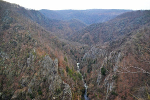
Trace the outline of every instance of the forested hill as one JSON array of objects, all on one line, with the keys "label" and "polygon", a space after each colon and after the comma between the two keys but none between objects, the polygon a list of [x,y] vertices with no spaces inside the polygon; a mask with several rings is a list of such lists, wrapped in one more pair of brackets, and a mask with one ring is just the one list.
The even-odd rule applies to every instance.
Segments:
[{"label": "forested hill", "polygon": [[64,20],[78,19],[79,20],[84,23],[88,25],[96,23],[100,23],[105,22],[109,20],[114,18],[119,15],[126,12],[130,12],[132,10],[123,10],[111,9],[113,10],[109,9],[98,9],[82,10],[48,10],[44,9],[39,11],[41,12],[41,13],[47,17],[51,19]]},{"label": "forested hill", "polygon": [[[0,0],[0,100],[77,100],[82,100],[88,96],[91,100],[135,100],[136,97],[139,100],[149,100],[150,94],[150,18],[150,10],[133,11],[127,10],[72,10],[52,11],[44,10],[38,11],[24,8],[18,5],[9,3],[2,0]],[[92,24],[88,26],[85,24]]]},{"label": "forested hill", "polygon": [[[51,32],[53,32],[54,35],[61,38],[65,38],[66,36],[71,34],[86,27],[87,26],[80,21],[78,20],[73,19],[75,20],[73,20],[65,21],[53,19],[50,19],[48,18],[38,11],[34,10],[29,10],[22,7],[18,5],[13,5],[15,6],[8,4],[4,4],[3,8],[5,6],[6,9],[11,9],[11,11],[15,12],[13,13],[18,13],[18,14],[31,20],[36,23],[37,23],[45,29]],[[9,8],[7,7],[10,6]]]},{"label": "forested hill", "polygon": [[[80,74],[75,70],[76,66],[76,61],[78,52],[83,45],[71,45],[72,42],[62,41],[56,36],[55,31],[48,30],[55,27],[56,31],[58,26],[55,24],[61,25],[60,21],[52,20],[48,19],[38,11],[30,10],[26,9],[15,4],[11,4],[7,2],[0,0],[0,100],[26,100],[26,99],[30,100],[34,99],[39,100],[49,100],[47,99],[53,100],[56,98],[60,100],[68,100],[77,99],[80,94],[80,99],[83,94],[82,90],[84,89]],[[73,20],[68,23],[74,24],[79,22],[74,20]],[[65,21],[63,25],[67,25]],[[75,28],[72,29],[75,30]]]},{"label": "forested hill", "polygon": [[150,23],[150,11],[132,11],[134,12],[129,12],[122,14],[111,20],[107,22],[102,23],[94,24],[91,25],[86,27],[86,28],[81,31],[77,32],[76,33],[72,35],[70,40],[77,41],[81,43],[89,44],[90,45],[95,44],[99,42],[103,43],[106,42],[112,41],[118,39],[118,38],[126,35],[132,33],[132,31],[134,31],[138,29],[144,25],[146,25]]},{"label": "forested hill", "polygon": [[102,100],[100,99],[109,100],[133,100],[136,98],[139,100],[149,100],[150,92],[149,85],[150,87],[150,67],[149,69],[150,63],[149,61],[150,59],[150,12],[149,10],[146,11],[137,11],[125,13],[105,23],[98,24],[94,24],[85,28],[81,31],[73,35],[76,35],[70,40],[73,40],[90,45],[91,45],[91,49],[87,52],[86,52],[80,65],[84,74],[88,87],[89,97],[94,100]]}]

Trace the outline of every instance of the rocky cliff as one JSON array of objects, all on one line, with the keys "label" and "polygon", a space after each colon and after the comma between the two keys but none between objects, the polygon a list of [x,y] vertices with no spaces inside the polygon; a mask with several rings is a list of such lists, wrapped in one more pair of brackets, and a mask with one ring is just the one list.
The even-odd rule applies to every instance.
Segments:
[{"label": "rocky cliff", "polygon": [[[149,100],[150,96],[150,67],[150,17],[150,11],[136,11],[123,14],[107,22],[90,25],[81,31],[71,33],[86,26],[76,20],[68,22],[52,20],[47,18],[38,11],[28,10],[17,5],[8,3],[0,0],[0,99],[3,100],[25,100],[30,100],[34,99],[39,100],[77,100],[84,99],[83,95],[87,93],[86,98],[90,98],[92,100],[132,100],[136,99],[141,100]],[[71,35],[69,40],[61,39],[56,36],[59,35],[59,37],[66,36],[67,34]],[[80,63],[80,67],[76,67],[76,63]],[[84,82],[85,86],[87,89],[84,88]],[[81,73],[78,73],[79,69]]]},{"label": "rocky cliff", "polygon": [[[47,55],[37,62],[36,63],[37,56],[33,54],[35,54],[35,52],[33,52],[29,54],[29,59],[28,57],[25,65],[22,63],[18,61],[18,66],[21,67],[17,70],[10,66],[5,67],[1,67],[4,69],[1,69],[1,87],[3,91],[1,91],[1,99],[10,99],[15,100],[22,99],[22,100],[29,99],[43,99],[56,100],[54,99],[61,100],[71,100],[72,98],[72,94],[70,86],[62,80],[58,73],[58,59],[55,59],[54,61]],[[7,55],[3,53],[1,53],[1,62],[6,62],[4,61],[9,60],[9,55]],[[9,86],[7,85],[8,83],[9,85]]]},{"label": "rocky cliff", "polygon": [[138,32],[136,31],[132,33],[129,37],[126,37],[126,40],[122,39],[114,41],[111,42],[104,45],[99,44],[99,45],[94,46],[84,55],[82,63],[81,62],[82,68],[82,72],[87,74],[85,76],[87,82],[88,88],[88,96],[93,100],[100,100],[98,99],[107,100],[134,100],[134,98],[136,98],[144,100],[149,100],[149,84],[150,80],[149,76],[150,76],[149,62],[148,60],[150,56],[149,55],[149,45],[148,47],[149,41],[149,32],[150,32],[147,26],[145,27],[144,25],[144,28],[139,29]]},{"label": "rocky cliff", "polygon": [[[76,65],[76,60],[73,59],[75,55],[70,56],[68,52],[75,48],[66,41],[61,40],[57,37],[53,35],[53,33],[47,30],[38,23],[35,20],[40,18],[39,14],[44,17],[43,15],[36,11],[31,11],[14,4],[11,4],[0,0],[0,100],[9,100],[11,99],[16,100],[21,99],[23,100],[27,99],[29,100],[34,99],[39,100],[43,99],[54,100],[52,99],[59,100],[69,100],[74,99],[81,98],[82,92],[82,81],[79,77],[74,68],[74,65]],[[68,67],[69,71],[66,69]]]}]

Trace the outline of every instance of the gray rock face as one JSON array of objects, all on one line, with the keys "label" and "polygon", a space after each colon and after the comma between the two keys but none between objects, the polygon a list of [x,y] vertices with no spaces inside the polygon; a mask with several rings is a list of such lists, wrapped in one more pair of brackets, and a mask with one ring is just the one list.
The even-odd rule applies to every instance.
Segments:
[{"label": "gray rock face", "polygon": [[113,90],[115,86],[114,87],[115,81],[112,80],[112,75],[110,74],[105,78],[104,83],[104,87],[106,90],[106,100],[107,100],[108,97]]},{"label": "gray rock face", "polygon": [[[29,93],[31,98],[32,95],[37,95],[35,94],[38,92],[38,94],[42,93],[42,89],[43,87],[44,88],[42,84],[46,84],[44,85],[49,87],[46,87],[47,91],[46,95],[47,95],[48,98],[47,99],[53,100],[57,99],[66,100],[70,100],[72,99],[72,95],[70,86],[66,83],[64,83],[58,73],[58,59],[56,59],[53,61],[47,54],[40,63],[39,70],[36,72],[35,73],[32,77],[30,76],[22,78],[23,79],[19,82],[21,83],[23,87],[27,87],[27,91],[26,95],[27,97]],[[19,95],[20,94],[23,92],[15,92],[12,99],[17,99]],[[31,57],[27,59],[27,62],[28,66],[32,65]],[[35,99],[41,99],[37,96],[37,97],[35,96]],[[41,88],[39,88],[40,86]],[[16,91],[18,91],[17,89]]]},{"label": "gray rock face", "polygon": [[72,95],[70,87],[67,83],[63,82],[64,89],[63,90],[63,96],[62,100],[72,100],[71,97],[72,99]]},{"label": "gray rock face", "polygon": [[9,58],[9,56],[5,53],[1,51],[0,52],[0,57],[4,58],[2,59],[4,60]]},{"label": "gray rock face", "polygon": [[[116,83],[115,78],[116,76],[117,78],[117,73],[119,66],[119,62],[121,61],[123,54],[122,56],[121,52],[117,51],[112,51],[110,52],[104,49],[102,49],[99,47],[94,46],[84,55],[83,59],[89,59],[89,58],[93,59],[97,59],[99,61],[93,66],[99,66],[97,67],[98,69],[97,74],[97,78],[96,82],[98,86],[104,89],[105,90],[103,90],[106,95],[105,94],[105,98],[102,98],[107,100],[111,94],[111,92],[114,92],[115,90]],[[104,76],[101,70],[103,67],[106,71]]]},{"label": "gray rock face", "polygon": [[105,49],[101,49],[98,47],[94,46],[86,53],[85,54],[83,57],[83,59],[88,58],[93,58],[94,59],[98,57],[105,57],[106,55],[107,54]]},{"label": "gray rock face", "polygon": [[104,67],[108,72],[106,72],[106,76],[104,77],[104,81],[100,81],[102,80],[102,75],[100,70],[100,74],[99,72],[97,79],[97,82],[100,86],[100,84],[104,84],[103,86],[105,90],[106,96],[105,100],[106,98],[106,100],[108,99],[111,92],[114,91],[116,83],[115,82],[114,77],[116,77],[117,73],[118,65],[120,61],[122,56],[121,53],[122,52],[117,52],[114,51],[110,52],[108,57],[105,57],[105,58],[101,67],[100,68]]}]

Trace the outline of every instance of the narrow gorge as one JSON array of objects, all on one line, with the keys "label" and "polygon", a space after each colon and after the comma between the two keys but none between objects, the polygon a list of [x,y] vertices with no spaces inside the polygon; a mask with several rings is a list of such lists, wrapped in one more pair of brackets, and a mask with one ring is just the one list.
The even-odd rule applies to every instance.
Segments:
[{"label": "narrow gorge", "polygon": [[15,4],[0,0],[0,100],[136,100],[134,99],[143,100],[150,100],[150,10],[133,10],[111,9],[100,9],[78,10],[36,10],[25,8]]},{"label": "narrow gorge", "polygon": [[89,98],[87,96],[87,91],[88,87],[84,78],[83,79],[83,75],[80,73],[80,69],[79,64],[81,63],[77,63],[77,68],[78,74],[79,72],[82,76],[82,80],[84,85],[85,90],[84,93],[84,98],[85,100],[89,100]]}]

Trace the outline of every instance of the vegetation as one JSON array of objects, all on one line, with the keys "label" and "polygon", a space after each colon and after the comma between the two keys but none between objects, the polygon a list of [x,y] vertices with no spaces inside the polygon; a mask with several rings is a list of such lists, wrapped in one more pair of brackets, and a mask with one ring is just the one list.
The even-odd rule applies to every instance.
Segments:
[{"label": "vegetation", "polygon": [[39,85],[38,94],[41,95],[42,95],[42,90],[40,86]]},{"label": "vegetation", "polygon": [[[101,23],[109,20],[113,18],[122,13],[129,11],[130,10],[113,10],[109,9],[111,10],[99,9],[95,9],[91,10],[61,10],[63,11],[59,10],[55,11],[45,10],[41,10],[39,11],[47,17],[51,19],[64,20],[70,20],[75,22],[76,20],[72,20],[74,19],[78,19],[77,21],[80,20],[80,22],[84,22],[85,24],[90,25],[96,23]],[[73,24],[70,25],[75,28],[76,24],[71,25]],[[53,16],[54,14],[55,16],[55,17]],[[77,24],[78,27],[79,25]]]},{"label": "vegetation", "polygon": [[29,94],[30,98],[33,99],[36,97],[32,94]]},{"label": "vegetation", "polygon": [[65,55],[64,60],[65,61],[67,62],[68,61]]},{"label": "vegetation", "polygon": [[[84,94],[84,88],[81,74],[75,70],[76,62],[82,63],[81,70],[85,76],[85,79],[88,86],[88,93],[90,98],[96,100],[103,99],[107,97],[111,100],[118,98],[119,99],[131,99],[130,90],[135,95],[140,95],[142,99],[150,99],[150,96],[148,88],[144,95],[143,89],[145,80],[149,81],[148,86],[150,82],[149,76],[150,72],[149,66],[150,54],[150,11],[136,11],[123,14],[105,23],[99,23],[90,25],[85,28],[83,27],[87,26],[78,20],[63,21],[57,20],[52,20],[46,17],[39,12],[34,10],[28,10],[22,7],[0,0],[0,48],[0,99],[4,100],[11,99],[47,99],[54,96],[62,98],[67,95],[67,100],[69,95],[63,93],[69,93],[71,89],[73,99],[82,99],[81,95]],[[64,84],[68,84],[69,85],[68,89],[65,89]],[[58,62],[53,60],[57,57]],[[81,14],[75,13],[79,16]],[[59,71],[56,71],[58,67]]]},{"label": "vegetation", "polygon": [[112,95],[118,96],[118,94],[116,92],[112,91],[111,94]]},{"label": "vegetation", "polygon": [[75,81],[79,79],[80,80],[82,80],[82,76],[81,73],[76,72],[72,69],[70,69],[67,65],[66,67],[66,71],[71,78]]},{"label": "vegetation", "polygon": [[106,74],[106,70],[103,66],[101,69],[101,74],[105,76]]},{"label": "vegetation", "polygon": [[[4,1],[0,1],[0,15],[1,13],[0,20],[0,28],[1,31],[0,38],[0,90],[1,94],[0,99],[10,99],[14,96],[12,95],[17,95],[16,99],[17,98],[21,99],[19,94],[23,93],[23,99],[29,99],[29,98],[33,99],[42,98],[43,94],[44,94],[46,98],[54,94],[49,93],[49,84],[50,84],[47,79],[47,75],[49,73],[45,73],[46,75],[42,75],[41,70],[43,70],[43,66],[40,65],[43,63],[44,56],[46,55],[53,59],[57,58],[59,62],[59,67],[61,66],[64,70],[66,65],[73,65],[67,63],[76,61],[71,58],[67,59],[69,55],[64,51],[69,48],[71,47],[69,46],[64,46],[68,43],[60,40],[49,31],[47,30],[53,30],[49,26],[54,25],[55,22],[54,30],[57,25],[55,24],[61,24],[54,20],[52,24],[51,21],[37,11],[32,10],[28,10],[24,8],[17,5],[7,3]],[[68,69],[69,76],[73,77],[74,73],[72,69]],[[72,81],[72,85],[76,83],[69,78],[70,77],[65,77],[64,81],[68,80]],[[54,91],[56,92],[60,95],[59,93],[63,91],[62,89],[58,90]],[[30,90],[29,88],[30,93],[28,93],[28,87],[30,83]],[[64,23],[62,28],[67,27],[68,29],[68,26],[64,26]],[[54,31],[62,30],[64,29],[57,29]],[[56,75],[59,74],[54,71],[55,75]],[[80,86],[75,88],[79,90]],[[78,76],[75,80],[79,80]],[[5,91],[10,90],[10,93]],[[72,90],[72,93],[76,91]],[[47,26],[50,28],[46,28]],[[65,65],[64,63],[63,61],[65,61]],[[43,84],[39,86],[39,84]],[[79,76],[80,78],[80,75],[76,75]],[[62,88],[61,85],[59,86]],[[12,89],[13,86],[13,91]]]},{"label": "vegetation", "polygon": [[90,73],[92,70],[92,64],[95,64],[96,62],[95,58],[94,60],[92,59],[87,59],[88,64],[87,67],[87,73]]},{"label": "vegetation", "polygon": [[62,90],[59,88],[58,89],[57,87],[56,92],[57,95],[61,93]]}]

